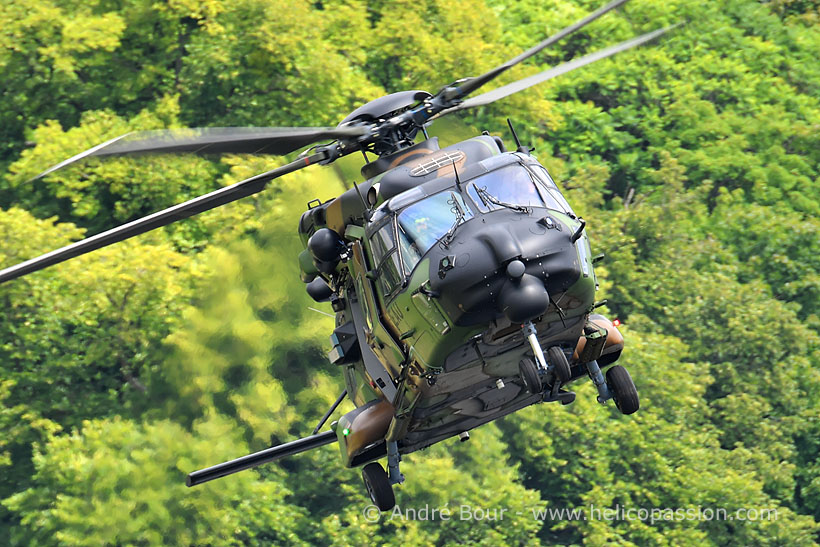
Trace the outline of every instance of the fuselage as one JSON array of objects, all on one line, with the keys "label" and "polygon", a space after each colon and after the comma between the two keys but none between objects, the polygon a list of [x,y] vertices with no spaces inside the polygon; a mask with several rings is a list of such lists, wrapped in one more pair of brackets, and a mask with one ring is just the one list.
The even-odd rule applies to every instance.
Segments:
[{"label": "fuselage", "polygon": [[[527,320],[534,324],[543,347],[559,346],[571,359],[593,305],[596,286],[589,245],[584,229],[544,167],[528,154],[504,151],[496,139],[484,135],[440,150],[429,140],[365,183],[330,202],[305,213],[299,227],[305,241],[323,226],[334,231],[343,243],[338,265],[300,256],[305,281],[320,274],[332,288],[338,326],[330,359],[344,367],[349,396],[394,440],[398,440],[401,452],[411,452],[542,400],[542,395],[526,391],[519,376],[519,360],[533,354],[520,327]],[[572,367],[573,379],[586,374],[582,365]]]}]

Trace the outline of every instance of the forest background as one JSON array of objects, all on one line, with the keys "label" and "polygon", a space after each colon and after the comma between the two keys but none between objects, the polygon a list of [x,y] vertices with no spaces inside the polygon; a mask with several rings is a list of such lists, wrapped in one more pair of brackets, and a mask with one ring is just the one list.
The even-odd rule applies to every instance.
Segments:
[{"label": "forest background", "polygon": [[[361,513],[367,502],[358,472],[342,468],[333,446],[191,489],[183,486],[186,472],[307,434],[343,386],[340,373],[325,359],[333,320],[316,313],[298,277],[296,222],[308,199],[334,197],[358,177],[356,161],[281,178],[260,195],[0,286],[0,536],[13,545],[449,545],[453,544],[816,545],[820,540],[820,67],[820,3],[816,0],[635,0],[504,76],[501,84],[669,23],[688,23],[655,43],[617,56],[439,126],[444,145],[485,130],[511,141],[503,118],[510,116],[587,223],[595,253],[607,253],[599,272],[608,315],[621,318],[628,345],[622,358],[640,390],[642,410],[629,417],[597,404],[589,381],[578,386],[574,405],[537,405],[475,430],[468,444],[450,440],[406,458],[398,502],[403,508],[509,508],[503,521],[388,519],[370,524]],[[35,182],[25,181],[60,160],[129,130],[206,125],[334,125],[358,105],[389,92],[418,88],[433,91],[457,78],[482,73],[598,7],[598,0],[331,0],[311,2],[268,0],[3,0],[0,8],[0,268],[270,168],[283,159],[165,157],[85,163]],[[776,510],[777,519],[578,520],[533,518],[531,509],[590,507]]]}]

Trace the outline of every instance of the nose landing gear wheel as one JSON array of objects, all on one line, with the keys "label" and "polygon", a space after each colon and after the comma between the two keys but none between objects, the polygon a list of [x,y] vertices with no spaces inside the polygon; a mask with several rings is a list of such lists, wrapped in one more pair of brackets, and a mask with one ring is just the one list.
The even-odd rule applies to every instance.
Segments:
[{"label": "nose landing gear wheel", "polygon": [[391,509],[396,505],[394,492],[384,468],[378,462],[371,462],[362,468],[362,477],[369,495],[373,503],[378,507],[380,511],[387,511]]},{"label": "nose landing gear wheel", "polygon": [[606,372],[606,382],[613,396],[616,406],[621,413],[627,415],[636,412],[639,408],[639,400],[636,387],[627,369],[620,365],[615,365]]},{"label": "nose landing gear wheel", "polygon": [[561,384],[568,382],[571,378],[571,370],[566,356],[559,346],[551,346],[548,351],[548,357],[549,363],[553,366],[556,375]]},{"label": "nose landing gear wheel", "polygon": [[519,371],[526,390],[532,394],[537,394],[541,392],[543,388],[535,363],[530,358],[523,358],[519,364]]}]

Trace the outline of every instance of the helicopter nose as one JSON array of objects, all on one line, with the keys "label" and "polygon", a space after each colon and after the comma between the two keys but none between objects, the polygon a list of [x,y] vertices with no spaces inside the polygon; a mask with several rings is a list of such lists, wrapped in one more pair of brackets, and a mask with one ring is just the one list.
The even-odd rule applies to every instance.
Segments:
[{"label": "helicopter nose", "polygon": [[498,301],[502,312],[514,323],[522,323],[537,318],[545,313],[549,305],[549,296],[542,280],[533,275],[525,273],[525,264],[519,260],[513,260],[508,265],[506,271],[508,277],[501,290]]}]

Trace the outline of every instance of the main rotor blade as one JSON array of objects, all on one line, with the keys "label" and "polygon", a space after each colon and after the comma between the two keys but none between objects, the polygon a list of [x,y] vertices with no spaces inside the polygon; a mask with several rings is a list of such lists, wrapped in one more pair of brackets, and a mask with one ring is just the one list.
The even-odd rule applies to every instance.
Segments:
[{"label": "main rotor blade", "polygon": [[323,151],[287,164],[277,168],[215,191],[85,239],[0,271],[0,283],[8,281],[50,266],[172,223],[259,192],[264,189],[268,181],[327,159],[327,154]]},{"label": "main rotor blade", "polygon": [[454,95],[447,97],[449,99],[458,99],[469,94],[517,64],[531,57],[544,49],[585,26],[603,15],[627,2],[629,0],[614,0],[581,20],[565,28],[517,56],[481,75],[476,77],[469,78],[459,84]]},{"label": "main rotor blade", "polygon": [[656,30],[582,57],[557,66],[535,75],[520,80],[466,100],[457,106],[439,113],[435,118],[457,111],[473,107],[483,106],[576,69],[643,44],[679,26],[681,23]]},{"label": "main rotor blade", "polygon": [[235,153],[284,155],[319,141],[323,140],[358,137],[367,133],[367,128],[360,126],[350,126],[338,128],[257,128],[251,127],[199,128],[134,132],[112,139],[74,156],[46,170],[34,178],[39,178],[85,158],[93,157],[140,154],[177,153],[217,154]]}]

